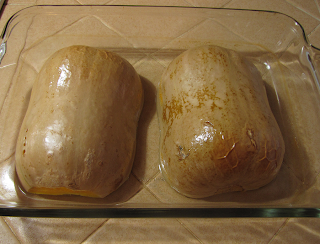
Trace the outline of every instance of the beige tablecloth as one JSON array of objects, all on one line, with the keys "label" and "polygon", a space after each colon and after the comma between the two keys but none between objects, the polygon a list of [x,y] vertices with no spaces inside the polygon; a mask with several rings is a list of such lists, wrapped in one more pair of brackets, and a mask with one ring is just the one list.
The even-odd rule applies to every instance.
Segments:
[{"label": "beige tablecloth", "polygon": [[[320,220],[305,218],[243,218],[193,219],[184,218],[136,219],[73,219],[39,218],[0,217],[0,243],[110,243],[165,243],[274,243],[320,243]],[[0,26],[1,30],[12,14],[28,6],[46,4],[131,4],[196,6],[269,10],[278,11],[292,16],[302,24],[309,39],[312,44],[320,47],[320,0],[314,0],[220,0],[167,0],[159,1],[135,0],[129,1],[119,0],[14,0],[8,0],[0,20]]]}]

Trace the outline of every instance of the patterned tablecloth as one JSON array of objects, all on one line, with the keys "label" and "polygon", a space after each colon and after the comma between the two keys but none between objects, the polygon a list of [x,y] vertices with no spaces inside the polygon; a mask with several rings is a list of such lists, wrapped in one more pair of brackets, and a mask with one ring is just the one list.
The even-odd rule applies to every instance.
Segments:
[{"label": "patterned tablecloth", "polygon": [[[298,218],[225,218],[211,219],[165,218],[155,219],[151,218],[143,219],[76,219],[0,217],[0,243],[110,243],[196,243],[298,243],[320,243],[320,219]],[[281,12],[290,15],[300,22],[305,29],[306,34],[313,45],[320,47],[320,0],[213,0],[167,0],[159,1],[135,0],[129,1],[119,0],[10,0],[5,3],[0,20],[0,29],[2,29],[11,15],[20,10],[31,5],[54,4],[101,4],[106,5],[129,4],[194,6],[270,10]]]}]

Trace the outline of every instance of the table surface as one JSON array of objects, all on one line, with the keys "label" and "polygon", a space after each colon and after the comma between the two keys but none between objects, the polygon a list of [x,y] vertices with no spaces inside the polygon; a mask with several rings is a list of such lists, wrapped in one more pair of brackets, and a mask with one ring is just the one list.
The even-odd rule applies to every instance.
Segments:
[{"label": "table surface", "polygon": [[[254,218],[190,219],[167,219],[163,218],[157,219],[150,218],[146,219],[75,219],[41,218],[0,217],[0,243],[119,243],[152,243],[220,243],[301,243],[320,243],[320,220],[305,218]],[[7,20],[16,12],[31,5],[54,4],[101,4],[105,5],[116,4],[161,5],[197,6],[267,10],[278,11],[289,15],[299,21],[305,29],[309,41],[315,46],[320,47],[320,0],[211,0],[163,0],[159,1],[153,0],[135,0],[129,1],[119,0],[18,0],[9,0],[5,3],[0,20],[1,31]]]}]

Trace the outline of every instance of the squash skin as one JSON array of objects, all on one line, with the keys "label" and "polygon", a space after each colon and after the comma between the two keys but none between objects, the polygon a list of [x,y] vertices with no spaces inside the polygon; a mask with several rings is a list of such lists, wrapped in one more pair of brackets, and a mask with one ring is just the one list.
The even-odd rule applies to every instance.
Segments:
[{"label": "squash skin", "polygon": [[19,133],[15,155],[17,175],[24,189],[30,193],[59,195],[70,194],[102,198],[113,192],[127,180],[131,171],[135,154],[137,125],[143,104],[143,90],[140,78],[130,63],[116,54],[102,50],[84,46],[71,46],[58,51],[50,57],[41,70],[34,84],[28,108]]},{"label": "squash skin", "polygon": [[262,78],[254,65],[234,51],[215,46],[204,46],[187,50],[175,59],[165,71],[159,84],[158,97],[158,113],[160,129],[160,168],[165,179],[175,190],[188,197],[195,198],[202,198],[227,192],[253,190],[264,186],[273,180],[277,174],[283,161],[285,146],[281,132],[269,106],[268,100]]}]

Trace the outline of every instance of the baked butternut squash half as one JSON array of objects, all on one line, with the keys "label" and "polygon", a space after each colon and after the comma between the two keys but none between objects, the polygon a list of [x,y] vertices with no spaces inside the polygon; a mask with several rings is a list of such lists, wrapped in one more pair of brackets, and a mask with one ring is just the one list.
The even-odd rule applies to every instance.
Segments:
[{"label": "baked butternut squash half", "polygon": [[140,78],[130,63],[114,53],[86,46],[71,46],[58,51],[49,58],[42,68],[34,83],[28,108],[18,137],[15,156],[17,175],[24,189],[29,193],[56,195],[70,194],[102,198],[113,192],[127,180],[131,171],[135,154],[137,125],[143,104],[143,90]]},{"label": "baked butternut squash half", "polygon": [[283,160],[285,147],[283,138],[274,116],[270,108],[262,78],[255,66],[235,51],[215,46],[203,46],[188,50],[173,60],[163,74],[158,91],[158,114],[161,133],[160,140],[160,168],[167,182],[176,190],[186,196],[194,198],[201,198],[227,192],[252,190],[262,187],[274,179],[280,168]]}]

